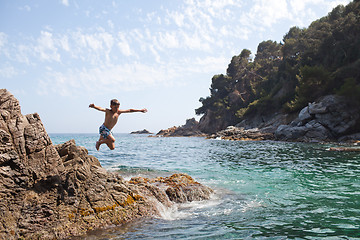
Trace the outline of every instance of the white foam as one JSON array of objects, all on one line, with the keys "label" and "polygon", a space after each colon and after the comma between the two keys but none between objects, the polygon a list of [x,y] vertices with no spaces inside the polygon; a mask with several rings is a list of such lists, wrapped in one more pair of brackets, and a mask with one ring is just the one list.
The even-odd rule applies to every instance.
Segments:
[{"label": "white foam", "polygon": [[262,201],[255,200],[251,200],[246,202],[242,205],[241,211],[244,212],[246,212],[255,208],[263,207],[264,205]]},{"label": "white foam", "polygon": [[188,213],[180,211],[179,210],[178,205],[180,204],[174,204],[170,207],[167,207],[162,204],[163,203],[158,202],[158,204],[156,204],[156,206],[158,210],[160,215],[159,217],[162,219],[170,221],[182,219],[186,218],[190,215]]},{"label": "white foam", "polygon": [[192,216],[196,216],[200,214],[206,215],[210,215],[206,209],[209,209],[211,212],[214,208],[214,206],[221,204],[222,200],[216,194],[212,194],[210,200],[196,201],[185,203],[174,203],[172,206],[168,207],[163,204],[156,199],[152,199],[160,215],[159,217],[162,219],[171,221],[174,220],[178,220],[191,217]]}]

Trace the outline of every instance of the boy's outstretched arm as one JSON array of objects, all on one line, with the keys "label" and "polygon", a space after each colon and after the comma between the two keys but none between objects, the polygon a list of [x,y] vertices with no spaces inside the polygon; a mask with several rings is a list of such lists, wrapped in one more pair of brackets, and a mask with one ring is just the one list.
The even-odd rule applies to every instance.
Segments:
[{"label": "boy's outstretched arm", "polygon": [[131,109],[123,110],[119,110],[119,113],[128,113],[139,112],[146,113],[147,111],[147,109],[145,108],[143,109]]},{"label": "boy's outstretched arm", "polygon": [[89,108],[93,108],[99,111],[106,112],[106,109],[95,105],[93,103],[89,105]]}]

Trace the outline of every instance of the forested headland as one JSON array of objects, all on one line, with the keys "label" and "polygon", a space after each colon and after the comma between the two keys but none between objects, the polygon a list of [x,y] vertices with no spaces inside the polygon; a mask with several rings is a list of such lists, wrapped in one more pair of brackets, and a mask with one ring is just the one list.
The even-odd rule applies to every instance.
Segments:
[{"label": "forested headland", "polygon": [[280,42],[269,40],[259,43],[256,54],[247,49],[243,49],[239,55],[232,57],[225,74],[220,74],[213,76],[210,91],[210,96],[200,99],[202,106],[195,110],[196,114],[203,115],[202,120],[206,119],[206,124],[202,124],[202,131],[210,133],[221,130],[231,125],[235,125],[246,119],[270,116],[276,113],[289,114],[296,114],[310,102],[315,101],[325,95],[333,94],[344,96],[354,102],[360,103],[360,0],[355,0],[345,6],[340,5],[335,8],[326,16],[313,22],[306,28],[291,27]]}]

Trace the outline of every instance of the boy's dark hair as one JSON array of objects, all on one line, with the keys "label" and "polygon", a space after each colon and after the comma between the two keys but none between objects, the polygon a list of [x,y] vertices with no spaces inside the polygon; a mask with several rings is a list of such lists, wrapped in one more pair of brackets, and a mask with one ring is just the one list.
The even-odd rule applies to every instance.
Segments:
[{"label": "boy's dark hair", "polygon": [[113,99],[110,101],[110,105],[120,105],[120,103],[117,99]]}]

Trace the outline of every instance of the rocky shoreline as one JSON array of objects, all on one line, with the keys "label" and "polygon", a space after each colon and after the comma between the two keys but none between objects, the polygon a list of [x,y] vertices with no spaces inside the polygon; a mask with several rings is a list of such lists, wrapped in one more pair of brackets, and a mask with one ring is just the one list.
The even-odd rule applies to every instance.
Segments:
[{"label": "rocky shoreline", "polygon": [[[234,126],[229,126],[223,130],[215,132],[208,131],[212,125],[205,114],[199,122],[194,119],[188,119],[185,125],[178,127],[173,127],[159,132],[156,136],[200,136],[212,139],[237,140],[270,140],[281,141],[304,142],[338,142],[353,143],[360,140],[360,107],[343,97],[335,95],[329,95],[321,98],[317,101],[309,104],[305,107],[296,115],[291,116],[287,114],[278,113],[268,116],[255,116],[244,120]],[[203,132],[204,128],[208,130]]]},{"label": "rocky shoreline", "polygon": [[290,124],[284,125],[280,125],[275,132],[275,136],[277,140],[292,141],[315,142],[335,142],[356,141],[360,139],[360,107],[343,97],[334,95],[329,95],[323,97],[316,102],[310,103],[300,111],[297,117]]},{"label": "rocky shoreline", "polygon": [[120,175],[105,170],[94,156],[88,155],[88,151],[83,147],[77,146],[73,140],[54,146],[45,130],[38,114],[30,114],[23,116],[17,99],[5,89],[0,89],[0,96],[0,239],[64,239],[69,237],[82,235],[90,230],[123,224],[135,219],[159,215],[162,207],[169,207],[176,203],[209,199],[213,191],[209,188],[197,182],[189,176],[184,174],[175,174],[165,178],[161,177],[153,179],[141,178],[134,178],[126,182]]}]

